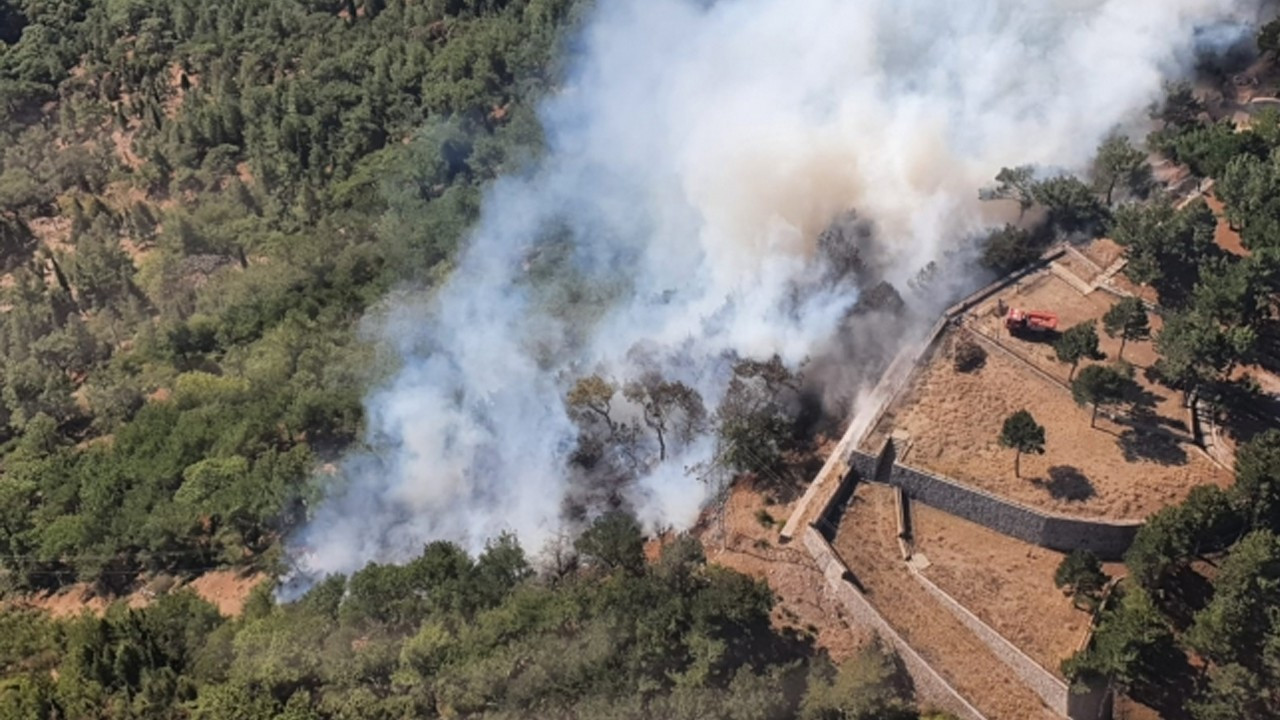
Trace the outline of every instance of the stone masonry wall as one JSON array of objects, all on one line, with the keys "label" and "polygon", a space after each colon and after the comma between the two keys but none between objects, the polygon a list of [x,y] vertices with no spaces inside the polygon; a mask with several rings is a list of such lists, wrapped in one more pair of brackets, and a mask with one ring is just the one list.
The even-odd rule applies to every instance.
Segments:
[{"label": "stone masonry wall", "polygon": [[1131,544],[1142,523],[1135,521],[1111,521],[1065,516],[1038,510],[928,472],[895,463],[886,471],[875,472],[877,457],[855,450],[850,465],[864,477],[902,488],[913,499],[1019,540],[1057,551],[1090,550],[1105,560],[1119,560]]}]

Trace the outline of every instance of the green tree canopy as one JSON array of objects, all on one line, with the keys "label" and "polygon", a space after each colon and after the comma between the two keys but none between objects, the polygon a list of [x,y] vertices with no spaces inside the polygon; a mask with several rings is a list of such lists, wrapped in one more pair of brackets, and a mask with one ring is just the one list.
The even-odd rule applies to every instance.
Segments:
[{"label": "green tree canopy", "polygon": [[1144,152],[1134,147],[1126,136],[1118,134],[1111,134],[1103,141],[1097,150],[1093,170],[1093,179],[1095,190],[1103,194],[1107,206],[1112,205],[1115,190],[1120,187],[1132,194],[1140,197],[1145,196],[1153,182],[1151,175],[1151,169]]},{"label": "green tree canopy", "polygon": [[1055,352],[1059,361],[1071,365],[1069,379],[1073,376],[1080,362],[1085,359],[1100,359],[1104,357],[1099,349],[1099,339],[1094,321],[1086,321],[1069,328],[1061,334],[1054,344]]},{"label": "green tree canopy", "polygon": [[1149,681],[1159,669],[1161,657],[1172,644],[1172,634],[1166,621],[1148,593],[1140,588],[1126,588],[1120,595],[1119,601],[1103,611],[1088,648],[1063,662],[1063,672],[1068,678],[1107,677],[1122,687],[1131,687]]},{"label": "green tree canopy", "polygon": [[1015,449],[1015,476],[1020,477],[1020,458],[1023,453],[1041,454],[1045,453],[1045,428],[1037,423],[1031,413],[1026,410],[1021,410],[1012,414],[1004,421],[999,438],[999,442],[1003,447]]},{"label": "green tree canopy", "polygon": [[615,510],[604,514],[595,520],[576,542],[576,547],[581,554],[609,568],[637,572],[644,566],[643,543],[643,535],[640,527],[634,517],[622,511]]},{"label": "green tree canopy", "polygon": [[1135,282],[1152,285],[1159,292],[1161,303],[1167,306],[1177,308],[1187,304],[1204,263],[1222,253],[1214,242],[1215,218],[1203,200],[1197,200],[1177,211],[1165,200],[1149,203],[1124,205],[1116,211],[1112,228],[1112,238],[1125,249],[1128,262],[1124,271]]},{"label": "green tree canopy", "polygon": [[1145,340],[1151,338],[1151,330],[1146,307],[1142,300],[1136,297],[1125,297],[1110,308],[1103,316],[1104,329],[1108,336],[1121,339],[1121,346],[1116,359],[1122,359],[1126,342]]},{"label": "green tree canopy", "polygon": [[1201,654],[1219,664],[1244,663],[1257,667],[1266,638],[1278,631],[1276,609],[1280,607],[1280,537],[1269,530],[1259,530],[1248,535],[1232,547],[1216,578],[1213,598],[1205,608],[1196,614],[1194,623],[1188,634],[1188,643]]},{"label": "green tree canopy", "polygon": [[1238,504],[1250,517],[1253,528],[1280,531],[1280,430],[1269,430],[1245,443],[1237,451],[1235,464],[1236,480],[1232,491]]},{"label": "green tree canopy", "polygon": [[1102,365],[1089,365],[1073,381],[1071,387],[1073,397],[1078,405],[1092,405],[1091,427],[1096,426],[1096,417],[1100,406],[1117,404],[1123,400],[1130,378],[1123,372],[1114,367]]},{"label": "green tree canopy", "polygon": [[1125,556],[1125,563],[1135,581],[1151,592],[1160,589],[1172,575],[1203,554],[1222,550],[1237,538],[1243,526],[1241,515],[1228,494],[1216,486],[1207,485],[1195,487],[1182,504],[1166,507],[1151,516],[1139,530]]},{"label": "green tree canopy", "polygon": [[1055,572],[1055,585],[1071,594],[1076,603],[1086,602],[1090,608],[1098,599],[1109,578],[1103,571],[1101,563],[1095,554],[1086,550],[1076,550],[1065,556]]},{"label": "green tree canopy", "polygon": [[1018,270],[1036,261],[1045,249],[1045,234],[1006,224],[1003,228],[995,230],[986,236],[982,243],[982,266],[1002,274]]},{"label": "green tree canopy", "polygon": [[1189,393],[1201,385],[1226,376],[1232,367],[1249,357],[1257,341],[1256,333],[1251,327],[1225,327],[1202,314],[1193,311],[1177,313],[1165,317],[1164,327],[1155,335],[1155,346],[1160,356],[1155,367],[1167,381]]},{"label": "green tree canopy", "polygon": [[1108,214],[1106,208],[1102,206],[1090,185],[1076,177],[1068,175],[1060,175],[1037,182],[1033,185],[1032,194],[1036,202],[1047,210],[1050,226],[1061,232],[1070,233],[1081,231],[1094,231],[1102,227]]},{"label": "green tree canopy", "polygon": [[1010,200],[1015,202],[1019,205],[1020,217],[1035,204],[1036,200],[1034,196],[1034,168],[1030,166],[1020,166],[1012,168],[1003,167],[995,177],[996,185],[990,188],[985,188],[980,191],[980,198],[984,200]]}]

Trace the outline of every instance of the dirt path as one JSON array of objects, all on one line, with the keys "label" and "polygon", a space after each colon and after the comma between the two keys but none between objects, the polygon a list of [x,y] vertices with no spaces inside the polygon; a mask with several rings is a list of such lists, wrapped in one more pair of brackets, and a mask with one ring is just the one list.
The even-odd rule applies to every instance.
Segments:
[{"label": "dirt path", "polygon": [[835,546],[865,591],[869,600],[906,641],[990,720],[1023,720],[1057,717],[1015,675],[948,611],[927,595],[905,566],[897,547],[892,492],[887,488],[862,484],[842,519]]}]

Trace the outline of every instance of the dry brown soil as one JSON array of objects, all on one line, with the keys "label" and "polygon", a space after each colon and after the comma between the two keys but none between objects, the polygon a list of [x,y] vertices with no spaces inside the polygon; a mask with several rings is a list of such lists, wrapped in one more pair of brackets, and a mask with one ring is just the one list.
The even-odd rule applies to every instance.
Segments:
[{"label": "dry brown soil", "polygon": [[1047,670],[1060,676],[1060,662],[1075,652],[1089,630],[1090,614],[1074,607],[1072,601],[1054,586],[1053,576],[1064,555],[1012,539],[983,527],[916,502],[911,504],[915,552],[925,555],[930,564],[923,574]]},{"label": "dry brown soil", "polygon": [[884,486],[860,484],[841,521],[834,545],[872,604],[917,653],[923,657],[955,687],[957,691],[991,720],[1025,720],[1055,716],[1001,661],[946,609],[927,593],[906,567],[897,545],[895,513],[892,490]]},{"label": "dry brown soil", "polygon": [[207,601],[216,606],[223,615],[234,618],[240,614],[249,595],[260,583],[267,579],[266,575],[259,573],[244,575],[237,571],[225,570],[205,573],[189,583],[189,587]]},{"label": "dry brown soil", "polygon": [[[872,639],[871,632],[847,617],[841,605],[827,594],[825,580],[799,542],[778,545],[778,530],[791,512],[793,504],[767,504],[763,494],[750,487],[748,482],[739,482],[731,489],[720,520],[708,513],[707,520],[696,532],[704,547],[709,562],[719,564],[767,582],[777,601],[773,617],[775,626],[781,629],[792,628],[811,633],[816,627],[816,645],[826,650],[836,663],[846,659]],[[772,527],[765,527],[756,516],[763,508],[778,522]]]},{"label": "dry brown soil", "polygon": [[[103,614],[112,602],[122,601],[132,608],[146,607],[151,598],[142,588],[122,597],[110,598],[92,594],[89,583],[77,583],[66,587],[56,593],[25,597],[4,604],[13,607],[30,607],[47,611],[54,617],[63,618],[76,616],[86,611],[99,615]],[[222,614],[233,617],[240,613],[250,592],[268,577],[264,574],[256,573],[246,575],[236,570],[221,570],[205,573],[185,585],[219,609]]]},{"label": "dry brown soil", "polygon": [[[1192,443],[1189,412],[1183,407],[1180,393],[1148,381],[1144,371],[1157,359],[1150,341],[1127,343],[1123,359],[1135,366],[1140,398],[1136,411],[1124,406],[1099,414],[1096,428],[1090,427],[1091,409],[1076,405],[1066,385],[1070,367],[1058,361],[1050,344],[1010,337],[1002,326],[997,305],[1057,312],[1061,328],[1098,319],[1119,298],[1102,290],[1085,295],[1045,271],[1011,287],[974,309],[966,319],[970,330],[952,330],[915,383],[886,418],[880,435],[898,428],[911,436],[903,462],[958,479],[1021,502],[1063,513],[1124,519],[1139,519],[1180,500],[1197,484],[1229,484],[1230,473],[1217,465]],[[997,443],[1004,418],[1025,408],[1046,428],[1046,454],[1022,457],[1022,478],[1014,477],[1014,453]],[[988,356],[983,368],[968,374],[955,371],[948,349],[959,333],[974,332],[1008,350],[986,344]],[[1111,359],[1118,355],[1120,342],[1105,335],[1098,321],[1101,349]],[[1150,324],[1158,330],[1160,320],[1153,316]]]}]

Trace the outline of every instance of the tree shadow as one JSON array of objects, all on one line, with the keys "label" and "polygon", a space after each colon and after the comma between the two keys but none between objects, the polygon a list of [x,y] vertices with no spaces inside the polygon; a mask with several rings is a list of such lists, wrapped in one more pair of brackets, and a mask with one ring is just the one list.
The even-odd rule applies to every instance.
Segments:
[{"label": "tree shadow", "polygon": [[1084,473],[1074,466],[1059,465],[1048,468],[1048,481],[1037,479],[1035,483],[1045,488],[1053,498],[1057,499],[1077,502],[1086,500],[1096,495],[1095,487]]},{"label": "tree shadow", "polygon": [[1160,717],[1166,720],[1190,720],[1189,701],[1196,695],[1200,685],[1200,675],[1189,661],[1185,653],[1169,637],[1143,653],[1144,675],[1146,679],[1136,683],[1129,693],[1133,698],[1158,711]]},{"label": "tree shadow", "polygon": [[1055,329],[1049,329],[1038,331],[1010,329],[1006,331],[1009,336],[1024,342],[1048,346],[1052,347],[1061,338],[1061,333]]},{"label": "tree shadow", "polygon": [[1272,319],[1259,324],[1257,332],[1257,341],[1254,351],[1254,356],[1259,366],[1273,373],[1280,373],[1280,321]]},{"label": "tree shadow", "polygon": [[1123,396],[1125,401],[1130,404],[1133,414],[1143,416],[1155,416],[1157,405],[1166,400],[1143,386],[1135,379],[1131,378],[1126,381]]},{"label": "tree shadow", "polygon": [[1161,585],[1161,592],[1154,594],[1162,611],[1170,620],[1174,628],[1180,632],[1187,630],[1193,622],[1195,614],[1207,606],[1212,598],[1214,589],[1211,581],[1203,574],[1191,566],[1183,565],[1176,569]]},{"label": "tree shadow", "polygon": [[1126,414],[1109,413],[1108,417],[1115,423],[1141,431],[1153,433],[1181,433],[1179,440],[1193,441],[1191,430],[1186,421],[1161,415],[1151,406],[1137,404],[1131,406]]},{"label": "tree shadow", "polygon": [[1127,462],[1153,462],[1163,465],[1186,465],[1189,459],[1188,454],[1177,439],[1164,430],[1151,431],[1140,428],[1129,428],[1120,433],[1117,442]]},{"label": "tree shadow", "polygon": [[[1168,402],[1166,398],[1155,393],[1143,386],[1135,379],[1129,379],[1124,389],[1124,401],[1130,404],[1126,419],[1112,418],[1117,422],[1133,427],[1166,428],[1185,434],[1189,437],[1191,431],[1186,421],[1178,418],[1169,417],[1159,414],[1157,407],[1162,403]],[[1159,373],[1149,366],[1142,371],[1145,378],[1153,384],[1161,384]]]},{"label": "tree shadow", "polygon": [[[830,511],[825,515],[821,515],[815,520],[814,525],[828,542],[835,543],[840,532],[846,529],[845,521],[849,519],[852,512],[853,506],[865,503],[865,499],[856,495],[856,483],[847,483],[852,487],[842,496],[832,497]],[[848,527],[853,527],[852,520]]]},{"label": "tree shadow", "polygon": [[1257,435],[1280,425],[1280,399],[1265,392],[1252,377],[1247,375],[1242,378],[1228,382],[1221,383],[1215,388],[1218,395],[1216,404],[1221,413],[1220,418],[1221,424],[1236,441],[1242,443],[1247,442]]},{"label": "tree shadow", "polygon": [[1159,361],[1158,363],[1142,368],[1142,376],[1151,384],[1164,386],[1172,389],[1185,390],[1184,386],[1180,383],[1173,381],[1161,371]]}]

